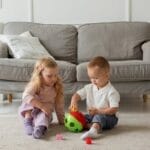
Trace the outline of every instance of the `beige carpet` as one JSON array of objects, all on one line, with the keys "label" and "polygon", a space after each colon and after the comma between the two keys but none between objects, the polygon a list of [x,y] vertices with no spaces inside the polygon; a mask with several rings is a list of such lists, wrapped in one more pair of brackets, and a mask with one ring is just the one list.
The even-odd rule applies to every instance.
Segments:
[{"label": "beige carpet", "polygon": [[[23,129],[22,124],[17,115],[15,114],[1,114],[0,117],[0,150],[29,150],[27,149],[36,150],[91,150],[149,150],[150,148],[150,113],[136,113],[130,112],[132,113],[125,113],[123,112],[119,114],[120,120],[118,126],[112,130],[103,132],[103,133],[99,139],[95,140],[94,140],[92,145],[87,145],[83,140],[82,142],[79,138],[81,134],[82,133],[72,133],[67,131],[63,126],[59,126],[54,124],[50,126],[49,130],[45,138],[41,140],[37,140],[32,138],[32,136],[26,136],[24,133]],[[64,136],[65,140],[61,141],[57,141],[54,136],[58,133],[60,133]]]}]

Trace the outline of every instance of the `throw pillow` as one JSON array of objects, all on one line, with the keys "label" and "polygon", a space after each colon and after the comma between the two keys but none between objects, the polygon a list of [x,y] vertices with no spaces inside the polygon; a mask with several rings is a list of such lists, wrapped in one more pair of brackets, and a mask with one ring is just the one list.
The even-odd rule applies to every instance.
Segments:
[{"label": "throw pillow", "polygon": [[[29,32],[31,31],[28,31],[24,32],[19,35],[6,35],[0,34],[0,41],[1,41],[6,44],[7,44],[7,37],[8,37],[12,36],[10,37],[15,36],[19,36],[28,37],[32,37],[31,33]],[[13,56],[13,54],[10,48],[8,47],[9,52],[10,56],[14,57]]]},{"label": "throw pillow", "polygon": [[53,59],[55,58],[49,54],[49,53],[40,42],[38,38],[39,37],[32,37],[32,36],[29,31],[26,32],[20,35],[0,35],[0,40],[6,43],[11,51],[10,54],[11,55],[16,58],[20,58],[33,59],[38,59],[44,57],[49,57]]},{"label": "throw pillow", "polygon": [[49,57],[53,59],[54,59],[41,44],[38,38],[36,37],[24,37],[18,36],[15,36],[11,37],[7,37],[7,43],[10,48],[12,51],[14,57],[17,58],[35,59],[38,59],[44,57]]},{"label": "throw pillow", "polygon": [[30,32],[31,31],[25,31],[27,32],[22,32],[24,33],[20,34],[20,36],[27,37],[33,37]]}]

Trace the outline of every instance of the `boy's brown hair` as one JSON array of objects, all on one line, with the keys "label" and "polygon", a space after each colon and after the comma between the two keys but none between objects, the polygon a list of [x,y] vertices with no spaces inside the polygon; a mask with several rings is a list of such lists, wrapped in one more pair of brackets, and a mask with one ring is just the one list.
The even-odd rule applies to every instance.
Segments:
[{"label": "boy's brown hair", "polygon": [[108,71],[110,70],[110,66],[108,61],[103,57],[102,56],[99,56],[95,57],[89,62],[88,67],[90,68],[98,66],[100,69],[104,69]]}]

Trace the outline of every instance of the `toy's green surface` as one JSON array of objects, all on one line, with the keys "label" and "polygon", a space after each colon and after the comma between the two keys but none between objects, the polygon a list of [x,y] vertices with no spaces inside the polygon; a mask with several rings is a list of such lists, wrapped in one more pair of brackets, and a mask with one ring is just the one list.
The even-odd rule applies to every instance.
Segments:
[{"label": "toy's green surface", "polygon": [[64,122],[65,126],[69,131],[74,132],[81,132],[83,128],[82,124],[70,114],[68,112],[66,115],[65,113],[65,118]]}]

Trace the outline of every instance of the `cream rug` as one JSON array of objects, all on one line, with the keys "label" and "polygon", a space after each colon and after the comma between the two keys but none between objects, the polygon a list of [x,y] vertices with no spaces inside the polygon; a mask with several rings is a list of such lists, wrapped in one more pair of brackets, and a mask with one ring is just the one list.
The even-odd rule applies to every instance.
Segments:
[{"label": "cream rug", "polygon": [[[22,123],[16,114],[1,114],[0,117],[0,150],[29,150],[27,149],[36,150],[91,150],[149,150],[150,148],[150,113],[123,113],[123,112],[119,114],[120,119],[117,127],[111,130],[103,132],[100,138],[96,140],[92,140],[93,144],[89,145],[85,144],[85,142],[80,140],[79,138],[81,134],[82,133],[72,133],[67,131],[63,126],[59,126],[55,124],[55,121],[50,127],[47,134],[44,139],[38,140],[24,134]],[[65,140],[60,141],[56,140],[55,137],[57,133],[61,133],[63,135],[64,139]]]}]

